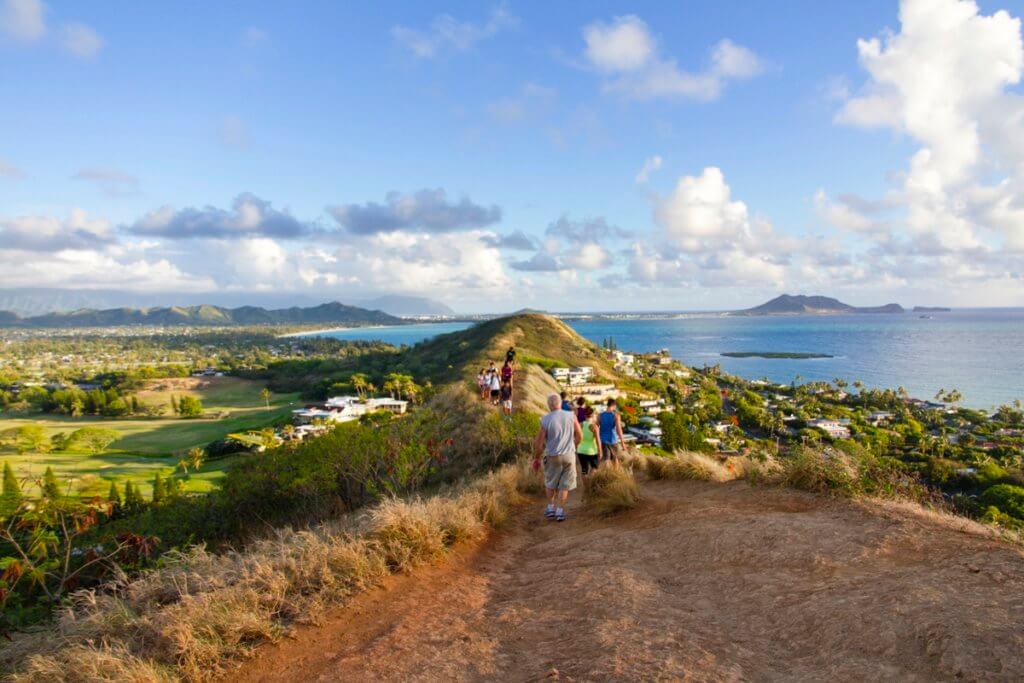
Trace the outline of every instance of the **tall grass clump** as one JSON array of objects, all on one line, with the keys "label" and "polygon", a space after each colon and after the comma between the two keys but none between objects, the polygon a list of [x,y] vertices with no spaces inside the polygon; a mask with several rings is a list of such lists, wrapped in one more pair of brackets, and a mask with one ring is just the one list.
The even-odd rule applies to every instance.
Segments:
[{"label": "tall grass clump", "polygon": [[778,480],[780,485],[816,493],[851,497],[859,491],[858,472],[845,455],[837,451],[827,453],[807,448],[801,448],[783,461]]},{"label": "tall grass clump", "polygon": [[395,572],[404,572],[439,558],[456,545],[479,541],[490,528],[507,520],[511,507],[521,500],[519,467],[511,463],[448,495],[412,500],[387,499],[366,512],[348,515],[305,530],[282,529],[242,550],[215,554],[200,546],[165,554],[159,567],[102,591],[79,591],[51,628],[18,635],[0,651],[0,665],[13,681],[207,681],[225,675],[231,662],[247,656],[255,646],[287,634],[296,624],[316,622],[327,608],[341,604]]},{"label": "tall grass clump", "polygon": [[738,478],[746,469],[742,464],[732,463],[731,467],[708,455],[692,451],[680,451],[673,454],[661,455],[647,455],[644,463],[646,474],[652,480],[695,480],[725,482]]},{"label": "tall grass clump", "polygon": [[641,494],[640,487],[630,471],[626,467],[608,466],[599,468],[587,477],[584,493],[584,503],[600,515],[611,515],[619,512],[637,507],[641,501]]}]

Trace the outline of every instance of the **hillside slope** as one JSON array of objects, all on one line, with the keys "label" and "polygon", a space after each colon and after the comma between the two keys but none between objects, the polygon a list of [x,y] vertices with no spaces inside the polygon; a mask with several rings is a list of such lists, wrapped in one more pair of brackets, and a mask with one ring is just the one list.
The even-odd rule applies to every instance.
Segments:
[{"label": "hillside slope", "polygon": [[647,499],[640,508],[614,519],[600,519],[574,508],[570,524],[543,523],[534,504],[522,509],[513,524],[479,552],[465,553],[450,562],[392,581],[386,588],[363,595],[317,628],[304,629],[293,639],[268,648],[228,678],[240,681],[340,680],[540,680],[557,675],[568,680],[1019,680],[1024,674],[1024,560],[1014,547],[954,528],[971,523],[931,518],[873,503],[861,504],[775,488],[751,489],[744,483],[661,482],[645,484]]}]

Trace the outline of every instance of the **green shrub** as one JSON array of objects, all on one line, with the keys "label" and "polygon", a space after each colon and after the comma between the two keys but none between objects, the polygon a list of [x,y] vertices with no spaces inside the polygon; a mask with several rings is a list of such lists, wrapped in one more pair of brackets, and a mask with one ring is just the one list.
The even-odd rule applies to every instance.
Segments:
[{"label": "green shrub", "polygon": [[984,506],[995,507],[1000,511],[1019,520],[1024,520],[1024,487],[1007,484],[996,484],[983,492],[979,498],[979,502]]}]

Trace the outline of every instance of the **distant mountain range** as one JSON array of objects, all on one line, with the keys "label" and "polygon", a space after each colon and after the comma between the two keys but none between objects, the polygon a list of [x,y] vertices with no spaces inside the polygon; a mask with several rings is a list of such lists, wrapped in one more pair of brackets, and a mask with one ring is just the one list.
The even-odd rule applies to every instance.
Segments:
[{"label": "distant mountain range", "polygon": [[901,305],[894,303],[873,307],[855,307],[833,298],[822,296],[789,295],[783,294],[763,304],[753,308],[732,312],[731,315],[757,316],[762,315],[818,315],[864,313],[904,313],[905,309]]},{"label": "distant mountain range", "polygon": [[[261,306],[267,308],[285,308],[293,306],[314,306],[322,302],[325,297],[314,297],[299,293],[257,293],[235,292],[184,293],[168,292],[137,292],[113,290],[76,290],[56,288],[13,288],[0,290],[0,311],[10,311],[24,317],[41,315],[47,313],[76,311],[82,309],[146,308],[165,307],[172,302],[180,306],[213,305],[230,308],[246,306]],[[454,311],[442,302],[422,296],[386,295],[373,298],[344,298],[342,304],[380,311],[397,316],[438,315],[453,315]]]},{"label": "distant mountain range", "polygon": [[210,305],[145,308],[81,309],[66,313],[48,313],[36,316],[23,317],[8,311],[0,311],[0,327],[32,327],[55,328],[102,327],[146,325],[159,326],[188,325],[196,326],[301,325],[391,325],[405,323],[402,319],[377,310],[369,310],[334,302],[306,308],[298,307],[271,309],[253,306],[226,308]]}]

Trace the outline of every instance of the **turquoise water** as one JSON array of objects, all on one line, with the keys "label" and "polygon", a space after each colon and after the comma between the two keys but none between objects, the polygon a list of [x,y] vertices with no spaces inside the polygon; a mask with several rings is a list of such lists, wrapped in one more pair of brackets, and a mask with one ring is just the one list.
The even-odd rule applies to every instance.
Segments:
[{"label": "turquoise water", "polygon": [[[722,316],[659,320],[587,320],[570,323],[580,333],[598,344],[611,335],[621,350],[652,351],[667,347],[674,357],[693,367],[720,364],[725,371],[750,379],[766,378],[778,382],[843,379],[878,388],[905,387],[913,397],[932,398],[940,388],[961,390],[965,405],[985,409],[1024,398],[1024,309],[967,309],[935,314],[924,320],[917,313],[837,316],[735,317]],[[727,351],[755,351],[827,353],[834,358],[804,360],[721,357]]]},{"label": "turquoise water", "polygon": [[[620,349],[644,352],[667,348],[675,358],[693,366],[720,364],[724,370],[750,379],[765,378],[778,382],[844,379],[879,388],[906,387],[912,396],[931,399],[940,388],[960,390],[967,406],[988,409],[1024,397],[1024,309],[963,309],[923,319],[917,314],[781,317],[733,317],[709,315],[658,320],[590,320],[568,321],[579,333],[598,344],[612,336]],[[368,328],[319,333],[342,339],[380,339],[399,346],[468,327],[469,323],[431,323],[396,327]],[[827,353],[834,358],[801,360],[721,357],[726,351],[755,351]]]}]

